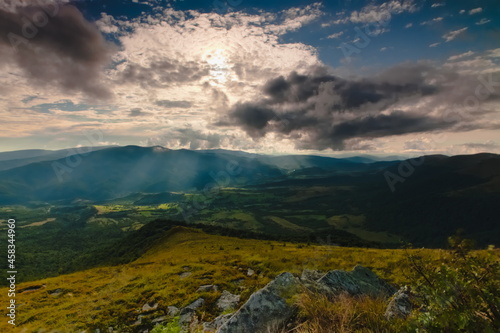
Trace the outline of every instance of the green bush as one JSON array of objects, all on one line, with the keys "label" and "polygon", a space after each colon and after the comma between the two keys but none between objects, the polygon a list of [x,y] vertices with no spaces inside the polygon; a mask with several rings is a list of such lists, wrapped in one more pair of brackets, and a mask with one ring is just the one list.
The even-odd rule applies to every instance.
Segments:
[{"label": "green bush", "polygon": [[174,320],[165,325],[163,325],[157,324],[151,331],[151,333],[181,333],[181,328],[179,325],[179,317],[175,317]]},{"label": "green bush", "polygon": [[428,332],[500,332],[500,266],[498,258],[498,251],[491,246],[488,251],[479,253],[471,251],[473,244],[470,240],[463,239],[459,235],[448,238],[451,249],[437,264],[426,262],[414,256],[409,257],[413,271],[413,277],[416,281],[416,294],[420,296],[416,298],[419,308],[410,319],[409,331]]}]

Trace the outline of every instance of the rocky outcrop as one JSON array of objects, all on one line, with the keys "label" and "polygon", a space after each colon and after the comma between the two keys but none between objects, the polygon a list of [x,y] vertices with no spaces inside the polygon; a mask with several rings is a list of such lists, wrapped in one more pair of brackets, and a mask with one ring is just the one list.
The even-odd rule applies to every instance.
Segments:
[{"label": "rocky outcrop", "polygon": [[389,297],[395,293],[396,289],[385,281],[381,279],[369,269],[359,265],[357,265],[350,273],[342,270],[334,270],[327,273],[317,281],[317,288],[322,291],[330,295],[337,295],[345,292],[353,296],[360,295],[366,295],[374,297],[380,296]]},{"label": "rocky outcrop", "polygon": [[242,307],[224,324],[217,330],[217,333],[244,333],[248,332],[257,333],[266,333],[270,330],[276,329],[288,321],[296,311],[290,298],[300,291],[300,281],[290,273],[282,273],[266,286],[262,289],[254,293]]},{"label": "rocky outcrop", "polygon": [[389,320],[396,318],[405,318],[409,316],[413,308],[411,300],[411,291],[408,286],[404,286],[393,296],[389,303],[385,313],[385,317]]},{"label": "rocky outcrop", "polygon": [[217,300],[216,305],[220,311],[226,311],[232,309],[236,309],[237,306],[240,300],[240,295],[235,295],[231,293],[226,290],[224,290],[221,295],[219,299]]},{"label": "rocky outcrop", "polygon": [[[334,270],[326,273],[310,270],[303,270],[300,280],[289,273],[282,273],[266,286],[252,295],[244,305],[221,326],[217,329],[216,333],[266,333],[277,329],[287,323],[294,314],[296,309],[291,298],[306,288],[332,296],[347,293],[353,296],[366,295],[373,297],[389,297],[395,293],[396,289],[367,268],[358,265],[352,271]],[[404,298],[402,294],[394,299],[394,306],[399,308]],[[207,329],[213,328],[211,324],[207,324]]]},{"label": "rocky outcrop", "polygon": [[227,322],[232,316],[234,314],[227,314],[216,317],[212,322],[207,322],[203,323],[203,332],[205,333],[214,332]]}]

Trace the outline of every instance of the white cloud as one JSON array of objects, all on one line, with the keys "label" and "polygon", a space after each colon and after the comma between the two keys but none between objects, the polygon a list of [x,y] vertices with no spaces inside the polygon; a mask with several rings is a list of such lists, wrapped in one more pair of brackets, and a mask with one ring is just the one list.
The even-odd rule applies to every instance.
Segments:
[{"label": "white cloud", "polygon": [[498,48],[496,49],[489,50],[486,52],[486,56],[492,58],[500,58],[500,48]]},{"label": "white cloud", "polygon": [[436,47],[442,43],[437,42],[439,43],[434,43],[429,45],[429,47]]},{"label": "white cloud", "polygon": [[406,12],[415,12],[417,9],[417,7],[413,0],[392,0],[379,5],[371,4],[366,6],[359,11],[353,11],[350,16],[350,21],[353,23],[363,23],[386,22],[391,19],[391,15],[400,14]]},{"label": "white cloud", "polygon": [[479,25],[481,25],[486,24],[490,22],[491,22],[491,20],[484,18],[482,18],[482,19],[474,24]]},{"label": "white cloud", "polygon": [[343,31],[339,31],[341,32],[334,33],[326,37],[329,39],[337,39],[345,33]]},{"label": "white cloud", "polygon": [[465,27],[457,30],[451,31],[443,35],[442,38],[445,39],[445,42],[449,42],[455,39],[461,34],[468,30],[468,29],[469,28]]},{"label": "white cloud", "polygon": [[479,7],[477,8],[476,8],[469,10],[468,14],[471,15],[477,14],[482,12],[484,10],[480,7]]},{"label": "white cloud", "polygon": [[459,14],[463,14],[466,13],[466,10],[463,10],[463,9],[459,11]]},{"label": "white cloud", "polygon": [[423,21],[425,22],[420,23],[420,25],[428,25],[432,23],[441,22],[443,19],[443,17],[437,17],[433,19],[428,21]]},{"label": "white cloud", "polygon": [[448,61],[453,61],[467,57],[469,57],[475,54],[475,52],[473,52],[469,50],[470,51],[468,51],[464,53],[448,57]]},{"label": "white cloud", "polygon": [[409,28],[413,26],[413,23],[409,23],[405,25],[405,28]]},{"label": "white cloud", "polygon": [[444,3],[433,3],[431,6],[431,8],[435,8],[444,6],[446,4]]}]

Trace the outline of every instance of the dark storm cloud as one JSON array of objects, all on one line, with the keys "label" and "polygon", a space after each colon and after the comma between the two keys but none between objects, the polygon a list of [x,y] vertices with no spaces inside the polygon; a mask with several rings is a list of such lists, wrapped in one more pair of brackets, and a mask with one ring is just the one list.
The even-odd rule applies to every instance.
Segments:
[{"label": "dark storm cloud", "polygon": [[[446,120],[423,113],[395,110],[395,104],[408,100],[414,100],[424,96],[437,95],[441,89],[438,84],[431,84],[427,82],[437,82],[431,67],[424,64],[404,64],[368,79],[348,80],[327,74],[326,70],[319,68],[311,75],[301,75],[293,72],[287,77],[280,76],[267,82],[262,88],[263,98],[255,102],[235,104],[230,111],[228,118],[219,122],[218,125],[237,125],[254,138],[264,137],[269,132],[295,140],[297,147],[307,149],[345,149],[347,140],[370,139],[402,134],[424,132],[452,128],[457,121]],[[439,78],[447,80],[454,79],[440,72]]]},{"label": "dark storm cloud", "polygon": [[5,4],[0,7],[0,49],[11,49],[16,50],[12,59],[2,58],[0,62],[13,61],[27,73],[39,84],[51,83],[69,91],[81,91],[93,97],[105,98],[111,95],[110,91],[100,83],[100,75],[102,68],[109,60],[112,49],[94,25],[86,20],[78,9],[73,6],[54,2],[50,5],[36,6],[37,1],[24,1],[22,6],[13,6],[9,8]]}]

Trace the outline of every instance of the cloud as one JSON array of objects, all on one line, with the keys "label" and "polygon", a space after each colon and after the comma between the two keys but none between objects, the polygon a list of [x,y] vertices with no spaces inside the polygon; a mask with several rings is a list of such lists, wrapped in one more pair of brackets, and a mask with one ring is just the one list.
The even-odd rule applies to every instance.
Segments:
[{"label": "cloud", "polygon": [[461,15],[466,13],[466,10],[463,10],[463,9],[459,11],[459,15],[460,13]]},{"label": "cloud", "polygon": [[242,129],[251,137],[257,140],[269,134],[274,134],[295,141],[297,149],[325,149],[344,150],[361,140],[447,129],[454,126],[455,122],[425,113],[419,113],[407,109],[406,102],[417,99],[430,97],[439,93],[440,88],[430,83],[433,79],[427,76],[436,69],[424,64],[404,64],[385,71],[374,77],[356,80],[347,80],[330,74],[326,68],[318,68],[307,76],[291,72],[287,77],[281,76],[268,81],[262,88],[263,99],[251,102],[241,102],[234,105],[226,117],[217,124],[221,126],[236,126]]},{"label": "cloud", "polygon": [[413,25],[413,23],[407,23],[404,28],[407,28],[405,29],[412,27]]},{"label": "cloud", "polygon": [[445,39],[445,42],[449,42],[455,39],[461,34],[468,30],[468,29],[469,28],[465,27],[457,30],[451,31],[443,35],[442,38]]},{"label": "cloud", "polygon": [[158,145],[169,147],[196,149],[209,149],[218,148],[224,143],[229,144],[234,137],[230,135],[226,136],[216,132],[204,131],[194,129],[191,127],[186,127],[182,128],[178,128],[172,129],[165,133],[159,136],[150,138],[145,144],[149,146]]},{"label": "cloud", "polygon": [[417,9],[417,7],[413,0],[392,0],[379,5],[371,4],[364,7],[359,11],[353,11],[349,18],[350,22],[355,23],[366,23],[383,22],[387,21],[391,19],[392,15],[405,13],[406,12],[415,12]]},{"label": "cloud", "polygon": [[134,117],[149,115],[149,113],[145,112],[143,112],[141,108],[135,108],[131,110],[130,109],[129,116]]},{"label": "cloud", "polygon": [[484,10],[480,7],[479,7],[477,8],[476,8],[469,10],[468,14],[471,15],[477,14],[482,12]]},{"label": "cloud", "polygon": [[339,31],[341,32],[334,33],[328,36],[327,35],[327,39],[337,39],[343,35],[344,33],[343,31]]},{"label": "cloud", "polygon": [[431,8],[435,8],[445,6],[445,3],[433,3],[431,6]]},{"label": "cloud", "polygon": [[155,102],[156,105],[161,106],[167,108],[190,108],[192,105],[192,103],[188,101],[178,101],[164,100],[160,100]]},{"label": "cloud", "polygon": [[468,50],[470,51],[468,51],[464,53],[448,57],[448,61],[453,61],[467,57],[469,57],[475,54],[475,52]]},{"label": "cloud", "polygon": [[92,97],[103,98],[109,98],[112,93],[103,82],[103,67],[109,63],[114,49],[103,37],[95,25],[87,21],[76,7],[60,2],[47,2],[42,6],[33,5],[25,1],[19,6],[7,7],[5,3],[0,8],[0,53],[11,53],[10,57],[2,57],[0,64],[13,64],[22,69],[25,74],[31,78],[33,84],[51,84],[66,92],[75,93],[81,92]]},{"label": "cloud", "polygon": [[435,47],[436,47],[440,45],[442,43],[437,42],[439,43],[434,43],[429,45],[429,47],[432,47],[430,48]]},{"label": "cloud", "polygon": [[492,21],[489,19],[483,18],[481,19],[477,22],[475,24],[477,25],[481,25],[486,24]]},{"label": "cloud", "polygon": [[489,50],[486,52],[486,56],[492,58],[500,58],[500,48],[498,48],[496,49]]},{"label": "cloud", "polygon": [[120,84],[127,84],[139,85],[143,87],[165,88],[171,85],[176,85],[181,83],[196,82],[209,75],[210,69],[208,65],[204,64],[200,64],[194,61],[182,61],[175,59],[151,59],[149,64],[143,65],[132,63],[125,65],[118,75],[117,82]]},{"label": "cloud", "polygon": [[443,17],[437,17],[433,19],[428,21],[421,22],[420,25],[428,25],[433,23],[440,22],[443,20]]}]

